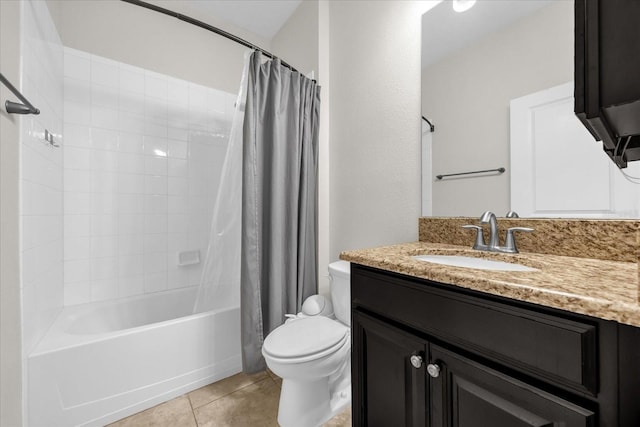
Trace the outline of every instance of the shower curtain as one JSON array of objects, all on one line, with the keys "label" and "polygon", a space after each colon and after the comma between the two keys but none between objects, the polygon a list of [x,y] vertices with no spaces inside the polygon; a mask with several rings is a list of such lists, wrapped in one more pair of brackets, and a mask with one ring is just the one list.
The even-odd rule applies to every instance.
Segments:
[{"label": "shower curtain", "polygon": [[243,371],[255,372],[266,368],[261,350],[264,337],[284,321],[286,313],[298,313],[305,298],[317,292],[317,171],[320,88],[315,82],[283,66],[278,58],[264,62],[260,52],[254,52],[250,57],[244,126],[243,165],[241,271],[241,304]]},{"label": "shower curtain", "polygon": [[219,188],[215,202],[210,232],[209,244],[203,262],[203,266],[197,298],[194,307],[194,313],[204,312],[221,307],[233,307],[239,304],[240,293],[239,289],[240,277],[242,194],[242,155],[244,114],[247,91],[247,80],[249,61],[253,50],[248,50],[245,54],[243,71],[240,88],[236,100],[229,141],[221,173]]}]

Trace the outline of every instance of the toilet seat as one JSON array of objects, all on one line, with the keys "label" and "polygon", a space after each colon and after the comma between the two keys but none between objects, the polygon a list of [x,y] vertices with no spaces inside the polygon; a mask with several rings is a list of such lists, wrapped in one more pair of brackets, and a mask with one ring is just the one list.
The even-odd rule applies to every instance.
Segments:
[{"label": "toilet seat", "polygon": [[280,363],[302,363],[321,358],[334,352],[345,344],[350,338],[350,331],[348,327],[334,320],[324,317],[309,317],[295,320],[284,324],[272,331],[266,338],[263,344],[263,351],[264,355],[276,360]]}]

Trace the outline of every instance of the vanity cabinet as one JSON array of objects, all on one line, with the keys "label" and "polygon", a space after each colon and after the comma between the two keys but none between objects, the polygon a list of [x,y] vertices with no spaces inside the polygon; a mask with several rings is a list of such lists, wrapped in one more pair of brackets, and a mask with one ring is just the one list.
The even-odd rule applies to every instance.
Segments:
[{"label": "vanity cabinet", "polygon": [[449,285],[352,264],[351,278],[353,351],[352,360],[353,422],[355,426],[511,427],[528,426],[625,426],[640,426],[640,329],[613,322],[490,295]]},{"label": "vanity cabinet", "polygon": [[[640,3],[636,0],[575,0],[574,14],[575,50],[574,62],[575,90],[574,112],[597,141],[602,141],[604,150],[619,168],[627,167],[627,162],[640,160],[640,80],[637,76],[640,72],[640,55],[638,55],[638,46],[640,42]],[[622,150],[618,147],[620,138],[624,138],[626,149]]]}]

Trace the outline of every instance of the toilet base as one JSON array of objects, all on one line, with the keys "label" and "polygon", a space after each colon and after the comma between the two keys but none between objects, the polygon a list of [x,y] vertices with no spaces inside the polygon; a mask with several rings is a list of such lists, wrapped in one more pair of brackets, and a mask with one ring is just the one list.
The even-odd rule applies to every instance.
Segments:
[{"label": "toilet base", "polygon": [[351,403],[351,389],[349,385],[329,396],[329,385],[326,377],[320,380],[310,381],[283,380],[280,398],[280,405],[278,413],[278,422],[281,427],[318,427],[345,409]]},{"label": "toilet base", "polygon": [[330,404],[331,412],[327,416],[320,424],[324,423],[340,413],[348,407],[351,403],[351,386],[347,385],[344,389],[340,390],[334,394],[331,398]]},{"label": "toilet base", "polygon": [[305,381],[290,379],[284,379],[282,385],[278,414],[278,423],[283,427],[314,427],[318,426],[323,422],[330,410],[329,387],[327,377],[311,381]]}]

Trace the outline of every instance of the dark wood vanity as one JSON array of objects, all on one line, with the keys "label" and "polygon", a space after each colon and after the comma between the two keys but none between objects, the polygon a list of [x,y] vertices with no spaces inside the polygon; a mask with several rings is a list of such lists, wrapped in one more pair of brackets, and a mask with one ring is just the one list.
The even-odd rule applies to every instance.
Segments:
[{"label": "dark wood vanity", "polygon": [[640,427],[640,328],[460,287],[352,263],[351,280],[353,352],[352,359],[353,426],[443,426],[476,427],[563,426]]},{"label": "dark wood vanity", "polygon": [[[640,80],[637,75],[640,71],[640,3],[636,0],[575,0],[575,74],[575,97],[574,112],[597,141],[603,141],[603,149],[620,169],[626,167],[628,161],[640,161]],[[623,140],[625,149],[620,145]]]}]

